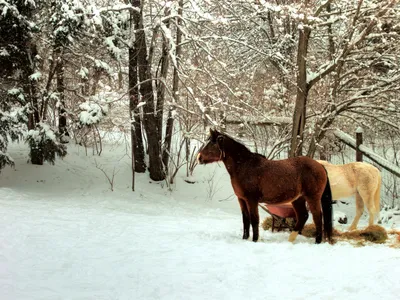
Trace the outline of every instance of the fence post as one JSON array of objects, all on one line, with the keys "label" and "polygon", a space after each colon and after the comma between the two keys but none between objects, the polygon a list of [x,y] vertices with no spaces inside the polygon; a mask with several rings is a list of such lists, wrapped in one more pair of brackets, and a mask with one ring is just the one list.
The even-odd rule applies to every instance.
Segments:
[{"label": "fence post", "polygon": [[359,126],[356,130],[356,161],[358,162],[362,162],[363,160],[363,155],[359,148],[360,144],[361,146],[363,142],[363,129],[360,127]]}]

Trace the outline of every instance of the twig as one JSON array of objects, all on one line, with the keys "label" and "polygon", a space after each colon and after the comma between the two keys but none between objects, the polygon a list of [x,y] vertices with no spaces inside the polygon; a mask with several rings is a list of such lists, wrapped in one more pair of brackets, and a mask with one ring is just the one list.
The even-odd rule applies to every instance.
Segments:
[{"label": "twig", "polygon": [[114,167],[111,178],[110,177],[104,170],[101,166],[98,165],[96,159],[95,160],[95,164],[96,168],[100,170],[104,174],[110,185],[111,192],[112,191],[114,191],[114,183],[115,175],[120,171],[115,172],[115,167]]}]

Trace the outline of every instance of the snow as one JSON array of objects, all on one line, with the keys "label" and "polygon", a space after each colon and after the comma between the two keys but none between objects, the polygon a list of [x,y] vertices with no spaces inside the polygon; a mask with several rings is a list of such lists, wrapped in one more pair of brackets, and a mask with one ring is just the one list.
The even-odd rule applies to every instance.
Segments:
[{"label": "snow", "polygon": [[4,48],[0,48],[0,56],[10,56],[9,52]]},{"label": "snow", "polygon": [[78,74],[82,79],[86,79],[88,78],[89,70],[85,67],[82,66],[79,71]]},{"label": "snow", "polygon": [[239,118],[235,116],[232,116],[228,115],[226,119],[227,123],[235,123],[240,122],[252,124],[275,124],[279,125],[284,124],[289,124],[293,121],[291,117],[282,117],[270,116],[266,116],[262,118],[255,118],[251,116],[242,116]]},{"label": "snow", "polygon": [[94,60],[95,66],[98,68],[103,70],[107,72],[110,72],[111,68],[110,67],[107,63],[101,60],[95,59]]},{"label": "snow", "polygon": [[28,135],[29,136],[33,138],[37,143],[40,143],[41,141],[48,140],[56,141],[56,137],[54,132],[51,127],[47,124],[42,122],[40,122],[36,125],[38,125],[37,129],[32,130],[34,129],[29,130]]},{"label": "snow", "polygon": [[136,12],[140,12],[140,9],[129,4],[116,4],[113,6],[109,6],[98,9],[96,7],[96,14],[99,14],[103,12],[110,11],[117,11],[130,10]]},{"label": "snow", "polygon": [[105,106],[98,104],[100,103],[87,101],[85,102],[80,104],[79,107],[82,111],[79,114],[79,119],[82,124],[86,125],[90,125],[99,123],[107,113],[107,109]]},{"label": "snow", "polygon": [[[1,159],[3,160],[7,160],[11,162],[14,162],[13,158],[7,153],[6,153],[1,150],[0,151],[0,157],[3,156]],[[2,138],[1,135],[0,138]]]},{"label": "snow", "polygon": [[363,133],[363,131],[362,127],[357,127],[356,131],[354,132],[359,133]]},{"label": "snow", "polygon": [[139,108],[147,104],[146,103],[145,101],[141,101],[143,102],[139,102],[137,105],[137,108]]},{"label": "snow", "polygon": [[346,214],[344,212],[340,211],[335,211],[333,219],[336,221],[339,221],[337,220],[341,219],[343,220],[347,218]]},{"label": "snow", "polygon": [[[119,59],[120,59],[122,54],[122,50],[115,45],[114,42],[115,37],[113,36],[109,36],[111,37],[106,37],[104,40],[105,43],[110,52],[112,52],[118,60]],[[107,70],[108,68],[108,66],[107,66],[103,68]]]},{"label": "snow", "polygon": [[[314,240],[299,236],[294,244],[287,242],[288,232],[273,233],[260,230],[261,240],[257,243],[242,240],[242,222],[239,206],[234,198],[226,170],[221,164],[198,166],[194,173],[195,184],[184,183],[185,174],[179,174],[171,192],[161,183],[150,182],[147,174],[137,174],[136,193],[130,190],[130,159],[126,154],[125,144],[106,143],[102,156],[86,156],[84,149],[70,144],[67,157],[54,165],[34,166],[26,163],[28,152],[24,144],[10,144],[9,151],[16,160],[16,169],[5,168],[0,175],[0,286],[1,300],[72,299],[254,299],[399,299],[400,250],[386,246],[370,244],[360,248],[344,242],[315,245]],[[114,192],[112,192],[103,173],[95,167],[95,158],[107,174],[116,169]],[[339,207],[352,220],[355,210],[354,201]],[[209,199],[211,180],[214,186],[213,199]],[[359,226],[366,226],[367,218],[364,213]],[[384,226],[399,228],[397,222]],[[261,219],[266,216],[260,210]]]},{"label": "snow", "polygon": [[33,81],[38,81],[42,76],[41,72],[38,71],[29,76],[29,79]]},{"label": "snow", "polygon": [[21,89],[17,88],[11,88],[13,89],[9,89],[8,92],[9,95],[17,95],[21,93],[22,92]]}]

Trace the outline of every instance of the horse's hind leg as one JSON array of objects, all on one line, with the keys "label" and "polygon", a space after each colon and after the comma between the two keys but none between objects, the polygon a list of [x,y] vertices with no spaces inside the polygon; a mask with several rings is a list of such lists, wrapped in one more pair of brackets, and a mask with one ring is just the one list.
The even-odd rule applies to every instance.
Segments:
[{"label": "horse's hind leg", "polygon": [[369,193],[368,196],[362,195],[364,200],[364,203],[368,211],[369,215],[369,226],[372,226],[374,223],[375,216],[377,213],[377,209],[375,206],[375,204],[374,193]]},{"label": "horse's hind leg", "polygon": [[292,242],[294,241],[298,234],[299,232],[301,235],[301,232],[309,216],[306,204],[305,198],[301,197],[291,203],[295,211],[296,215],[296,225],[295,225],[293,230],[289,237],[289,241]]},{"label": "horse's hind leg", "polygon": [[[360,192],[356,192],[355,199],[356,197],[356,215],[350,227],[349,226],[349,231],[354,230],[356,229],[360,218],[361,217],[364,210],[364,203],[363,199],[359,193]],[[364,195],[365,197],[368,195]]]},{"label": "horse's hind leg", "polygon": [[321,243],[323,234],[322,227],[322,216],[321,201],[320,203],[321,196],[317,197],[310,198],[312,197],[307,198],[307,201],[309,209],[313,217],[313,219],[316,229],[316,244],[317,244]]},{"label": "horse's hind leg", "polygon": [[242,199],[238,198],[238,199],[242,213],[243,225],[243,239],[248,239],[249,235],[250,227],[250,216],[248,208],[246,202]]},{"label": "horse's hind leg", "polygon": [[250,216],[250,221],[252,226],[253,234],[253,242],[257,242],[259,235],[259,219],[258,204],[255,200],[254,202],[249,201],[248,204]]}]

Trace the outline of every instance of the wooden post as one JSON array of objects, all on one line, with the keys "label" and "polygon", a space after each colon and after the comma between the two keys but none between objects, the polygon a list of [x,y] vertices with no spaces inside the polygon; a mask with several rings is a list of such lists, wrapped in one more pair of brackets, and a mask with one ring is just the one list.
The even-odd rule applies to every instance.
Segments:
[{"label": "wooden post", "polygon": [[319,151],[320,156],[319,159],[322,160],[327,160],[327,158],[326,154],[323,149],[320,149],[320,153]]},{"label": "wooden post", "polygon": [[320,148],[319,146],[319,158],[320,160],[324,160],[326,161],[328,160],[327,153],[327,146],[325,142],[323,141],[320,142],[321,146]]},{"label": "wooden post", "polygon": [[363,129],[360,127],[359,126],[356,130],[356,161],[358,162],[362,162],[363,160],[363,155],[359,148],[362,144],[363,142],[363,136],[362,138],[363,133]]},{"label": "wooden post", "polygon": [[220,127],[222,132],[226,132],[226,118],[225,113],[224,111],[220,111],[220,115],[219,113],[220,119]]}]

